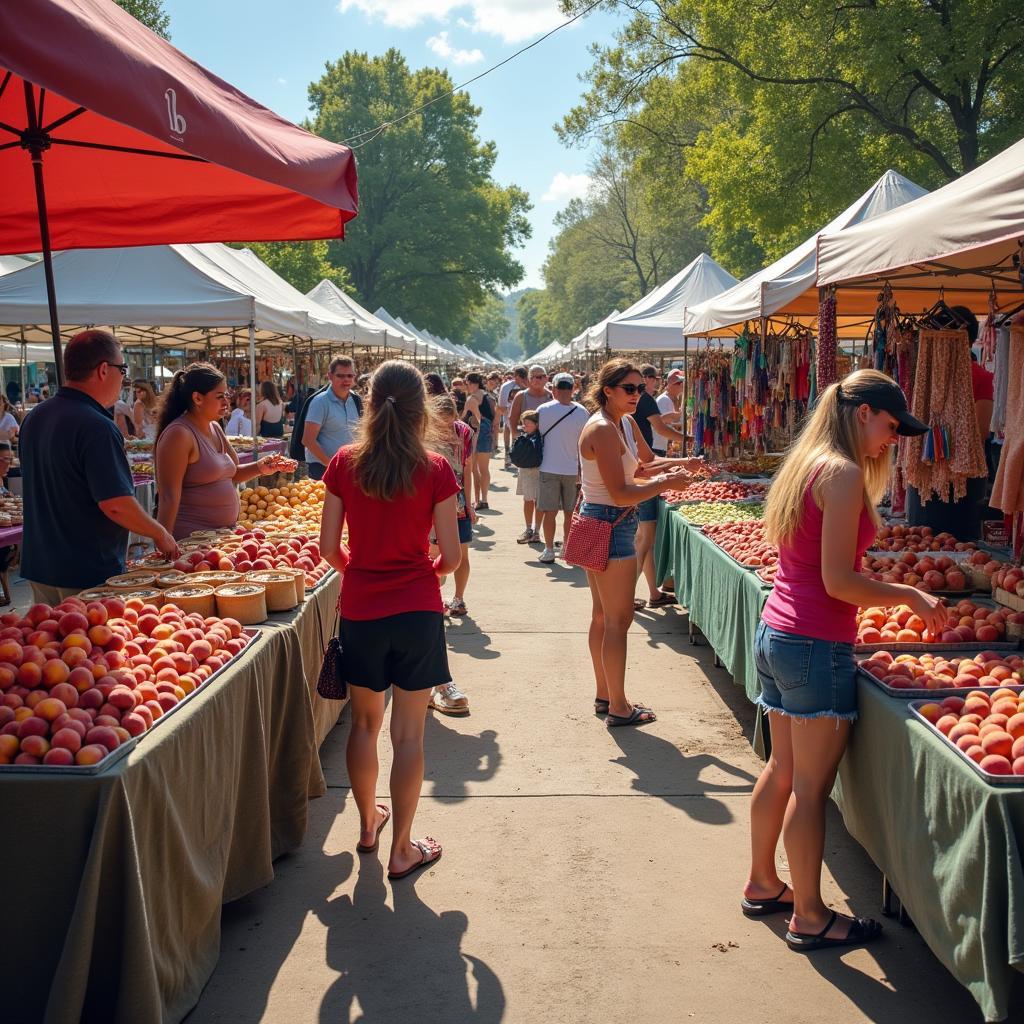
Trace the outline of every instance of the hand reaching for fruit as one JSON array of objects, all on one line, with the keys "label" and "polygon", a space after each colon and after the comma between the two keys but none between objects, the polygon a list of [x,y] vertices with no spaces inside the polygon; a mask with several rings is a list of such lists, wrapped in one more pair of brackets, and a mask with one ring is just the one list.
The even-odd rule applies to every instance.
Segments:
[{"label": "hand reaching for fruit", "polygon": [[169,560],[174,561],[180,557],[180,550],[178,544],[170,533],[164,529],[158,535],[153,538],[156,548]]},{"label": "hand reaching for fruit", "polygon": [[917,616],[924,622],[926,630],[936,637],[940,636],[946,623],[947,611],[943,599],[911,587],[907,587],[908,593],[906,603]]}]

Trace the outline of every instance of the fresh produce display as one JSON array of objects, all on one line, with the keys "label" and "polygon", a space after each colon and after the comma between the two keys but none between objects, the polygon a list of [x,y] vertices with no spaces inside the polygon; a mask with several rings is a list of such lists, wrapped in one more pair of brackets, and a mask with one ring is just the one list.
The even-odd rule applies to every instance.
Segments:
[{"label": "fresh produce display", "polygon": [[968,592],[974,589],[973,577],[969,578],[961,564],[945,556],[920,555],[914,552],[906,551],[896,557],[871,557],[866,555],[862,563],[861,573],[873,579],[893,583],[902,583],[924,591],[957,592]]},{"label": "fresh produce display", "polygon": [[704,533],[728,554],[743,565],[773,567],[778,563],[778,548],[764,539],[763,524],[757,521],[743,523],[712,524],[704,527]]},{"label": "fresh produce display", "polygon": [[23,506],[21,497],[14,495],[4,495],[0,500],[0,528],[23,525]]},{"label": "fresh produce display", "polygon": [[774,455],[762,454],[749,458],[727,460],[717,464],[717,469],[737,475],[752,476],[771,476],[781,463],[783,455]]},{"label": "fresh produce display", "polygon": [[1024,680],[1024,658],[1012,653],[985,651],[976,654],[946,658],[939,654],[894,654],[881,649],[859,663],[862,669],[893,689],[928,689],[995,688],[1012,685],[1021,685]]},{"label": "fresh produce display", "polygon": [[775,577],[778,571],[778,564],[772,564],[763,566],[757,570],[756,574],[761,580],[770,585],[774,585]]},{"label": "fresh produce display", "polygon": [[684,504],[679,509],[679,514],[692,523],[704,525],[757,520],[762,519],[764,512],[763,505],[752,503],[722,502],[702,502],[694,504]]},{"label": "fresh produce display", "polygon": [[0,765],[96,765],[118,747],[145,732],[243,649],[249,640],[238,621],[186,613],[172,604],[159,606],[136,599],[124,600],[115,597],[87,603],[72,597],[54,608],[37,603],[23,616],[11,612],[0,616]]},{"label": "fresh produce display", "polygon": [[241,493],[240,527],[251,528],[258,524],[264,528],[301,525],[309,532],[319,531],[325,492],[324,483],[306,478],[278,488],[257,487],[244,489]]},{"label": "fresh produce display", "polygon": [[949,644],[970,644],[1002,642],[1007,639],[1007,623],[1017,615],[1024,619],[1024,613],[1014,613],[1005,608],[994,608],[976,604],[968,599],[948,608],[947,619],[943,631],[937,636],[926,629],[923,620],[904,604],[890,608],[872,607],[858,610],[857,623],[857,644],[909,643],[917,645],[934,643]]},{"label": "fresh produce display", "polygon": [[964,697],[950,696],[942,701],[917,705],[916,709],[945,739],[978,765],[983,773],[1000,776],[1024,776],[1024,701],[1019,693],[1006,687],[991,691],[973,690]]},{"label": "fresh produce display", "polygon": [[1000,570],[1013,569],[1011,565],[1000,560],[993,558],[990,553],[980,550],[975,550],[964,564],[971,577],[976,589],[992,590],[993,579]]},{"label": "fresh produce display", "polygon": [[935,534],[930,527],[894,525],[880,527],[874,546],[875,550],[920,552],[927,551],[956,551],[975,550],[977,545],[972,542],[959,542],[953,535],[946,532]]},{"label": "fresh produce display", "polygon": [[992,576],[993,586],[1019,597],[1024,597],[1024,568],[1013,566],[1007,566],[994,572]]},{"label": "fresh produce display", "polygon": [[684,490],[664,492],[664,498],[671,503],[683,501],[732,501],[763,497],[767,491],[767,485],[724,481],[702,481],[691,485]]}]

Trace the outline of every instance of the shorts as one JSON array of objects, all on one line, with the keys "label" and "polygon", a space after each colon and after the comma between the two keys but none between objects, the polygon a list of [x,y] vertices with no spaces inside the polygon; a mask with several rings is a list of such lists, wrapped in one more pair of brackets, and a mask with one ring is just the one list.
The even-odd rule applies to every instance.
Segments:
[{"label": "shorts", "polygon": [[322,480],[326,469],[325,465],[315,462],[309,462],[307,465],[309,478],[317,481]]},{"label": "shorts", "polygon": [[392,685],[407,691],[419,691],[446,684],[452,680],[448,664],[443,613],[430,611],[412,611],[376,619],[364,620],[341,619],[340,629],[343,668],[347,684],[382,692]]},{"label": "shorts", "polygon": [[538,508],[544,512],[554,512],[563,511],[566,515],[571,514],[575,507],[577,496],[577,474],[561,474],[549,473],[539,469],[539,485]]},{"label": "shorts", "polygon": [[476,452],[479,454],[488,454],[494,452],[493,424],[492,420],[481,418],[477,437]]},{"label": "shorts", "polygon": [[472,524],[468,516],[457,520],[460,544],[467,544],[471,542],[473,535]]},{"label": "shorts", "polygon": [[659,494],[651,498],[643,501],[638,507],[639,522],[643,523],[648,522],[657,522],[661,498]]},{"label": "shorts", "polygon": [[827,641],[779,631],[761,620],[755,634],[754,657],[761,690],[756,702],[767,710],[798,718],[832,717],[852,721],[857,718],[857,672],[852,643]]},{"label": "shorts", "polygon": [[533,468],[519,468],[517,478],[516,494],[522,496],[524,501],[537,502],[539,497],[540,477],[540,468]]},{"label": "shorts", "polygon": [[[635,538],[639,520],[636,508],[631,508],[619,524],[613,527],[609,544],[608,561],[632,558],[636,556]],[[582,516],[606,522],[613,523],[626,511],[623,507],[589,503],[584,501],[579,512]]]}]

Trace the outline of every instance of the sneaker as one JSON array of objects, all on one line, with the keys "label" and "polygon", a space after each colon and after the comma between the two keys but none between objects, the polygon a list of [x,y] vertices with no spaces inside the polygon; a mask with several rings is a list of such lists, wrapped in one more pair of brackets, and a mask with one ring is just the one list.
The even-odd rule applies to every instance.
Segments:
[{"label": "sneaker", "polygon": [[429,706],[435,710],[445,714],[465,714],[469,712],[469,704],[468,697],[460,691],[454,682],[433,689]]},{"label": "sneaker", "polygon": [[517,544],[529,544],[537,538],[534,530],[528,528],[524,530],[522,534],[517,539]]},{"label": "sneaker", "polygon": [[464,600],[454,598],[445,604],[450,615],[463,616],[467,615],[467,608]]},{"label": "sneaker", "polygon": [[554,563],[556,559],[553,549],[545,547],[539,558],[539,562],[547,564]]}]

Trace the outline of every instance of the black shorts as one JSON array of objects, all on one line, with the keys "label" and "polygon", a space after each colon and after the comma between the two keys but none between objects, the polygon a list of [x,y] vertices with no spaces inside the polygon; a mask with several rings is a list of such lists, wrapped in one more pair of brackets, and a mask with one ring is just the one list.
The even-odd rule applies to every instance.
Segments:
[{"label": "black shorts", "polygon": [[440,612],[413,611],[371,620],[341,619],[340,632],[345,676],[348,684],[382,692],[392,685],[407,691],[417,691],[443,685],[453,680],[448,665],[443,616]]}]

